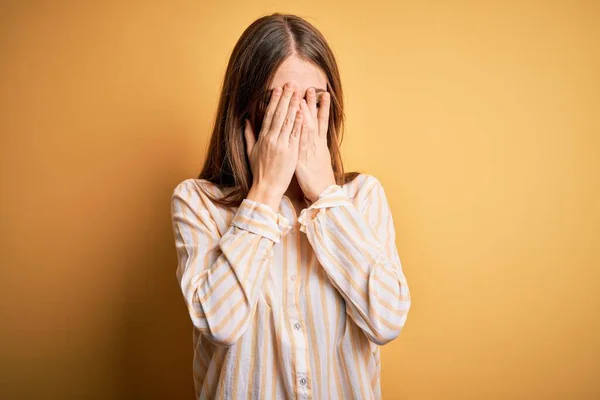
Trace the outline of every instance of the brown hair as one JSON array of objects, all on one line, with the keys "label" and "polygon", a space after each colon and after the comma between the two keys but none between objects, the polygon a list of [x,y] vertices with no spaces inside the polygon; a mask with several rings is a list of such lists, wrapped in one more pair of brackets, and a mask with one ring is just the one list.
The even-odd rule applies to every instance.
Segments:
[{"label": "brown hair", "polygon": [[270,93],[268,89],[278,68],[288,56],[294,55],[317,66],[325,73],[327,80],[327,90],[330,94],[331,108],[329,117],[328,142],[336,183],[340,185],[353,180],[360,172],[344,172],[340,149],[342,141],[345,116],[343,112],[343,95],[339,71],[332,51],[322,34],[310,23],[298,16],[289,14],[274,13],[260,18],[247,27],[234,47],[226,71],[206,160],[198,178],[207,180],[222,187],[233,187],[232,191],[222,198],[216,198],[207,192],[208,197],[216,203],[228,207],[237,207],[247,195],[252,185],[252,173],[247,155],[243,128],[244,118],[248,118],[257,137],[260,131]]}]

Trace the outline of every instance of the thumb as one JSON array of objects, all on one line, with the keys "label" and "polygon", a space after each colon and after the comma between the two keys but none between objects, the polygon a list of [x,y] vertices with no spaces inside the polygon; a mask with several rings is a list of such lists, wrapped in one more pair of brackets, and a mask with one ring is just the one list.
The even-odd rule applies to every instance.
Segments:
[{"label": "thumb", "polygon": [[249,158],[252,152],[252,150],[256,141],[251,125],[248,119],[244,119],[244,134],[246,139],[247,149],[247,154]]}]

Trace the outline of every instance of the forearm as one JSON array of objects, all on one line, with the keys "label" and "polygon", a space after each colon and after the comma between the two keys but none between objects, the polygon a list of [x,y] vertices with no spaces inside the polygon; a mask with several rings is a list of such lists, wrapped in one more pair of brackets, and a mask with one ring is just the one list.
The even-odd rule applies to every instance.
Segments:
[{"label": "forearm", "polygon": [[227,230],[221,235],[214,219],[209,210],[203,207],[192,184],[180,186],[173,198],[172,213],[178,259],[177,275],[193,324],[213,342],[226,346],[234,343],[246,329],[248,320],[256,306],[259,295],[272,260],[273,247],[290,228],[288,220],[265,204],[246,198],[240,205]]},{"label": "forearm", "polygon": [[315,204],[318,208],[306,210],[301,217],[301,230],[305,232],[321,264],[325,270],[332,284],[346,301],[348,313],[371,340],[379,344],[384,344],[398,336],[405,322],[407,312],[410,306],[410,297],[395,245],[391,243],[385,243],[377,236],[365,217],[343,193],[339,187],[334,186]]},{"label": "forearm", "polygon": [[[227,346],[235,343],[247,327],[248,318],[256,305],[269,266],[272,260],[273,241],[267,238],[232,225],[217,244],[217,248],[206,255],[209,260],[200,260],[198,265],[190,264],[187,269],[191,278],[185,294],[194,324],[215,342]],[[199,274],[194,273],[207,262],[211,265]]]}]

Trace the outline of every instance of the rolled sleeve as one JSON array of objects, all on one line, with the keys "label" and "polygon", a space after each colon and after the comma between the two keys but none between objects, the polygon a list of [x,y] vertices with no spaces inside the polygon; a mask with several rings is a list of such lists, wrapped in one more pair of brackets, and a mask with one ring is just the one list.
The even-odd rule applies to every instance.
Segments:
[{"label": "rolled sleeve", "polygon": [[265,204],[246,198],[241,203],[232,221],[232,225],[267,238],[278,244],[282,237],[286,235],[291,229],[290,223],[288,219],[280,213],[276,213],[271,207]]},{"label": "rolled sleeve", "polygon": [[353,205],[352,203],[341,186],[336,184],[333,184],[322,191],[317,200],[308,207],[302,210],[298,218],[298,222],[300,223],[300,229],[302,232],[306,232],[306,225],[313,220],[320,210],[332,207]]}]

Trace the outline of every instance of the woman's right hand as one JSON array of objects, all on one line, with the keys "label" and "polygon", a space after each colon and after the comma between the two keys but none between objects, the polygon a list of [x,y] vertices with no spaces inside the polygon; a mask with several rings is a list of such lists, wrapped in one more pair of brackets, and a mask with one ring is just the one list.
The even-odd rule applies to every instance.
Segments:
[{"label": "woman's right hand", "polygon": [[287,189],[295,171],[298,158],[298,147],[303,118],[303,113],[299,112],[299,108],[301,96],[296,85],[292,82],[287,82],[283,89],[279,87],[274,88],[265,115],[261,130],[257,141],[248,120],[245,120],[245,127],[244,132],[247,145],[247,151],[253,176],[253,184],[248,197],[267,204],[277,211],[281,198]]}]

